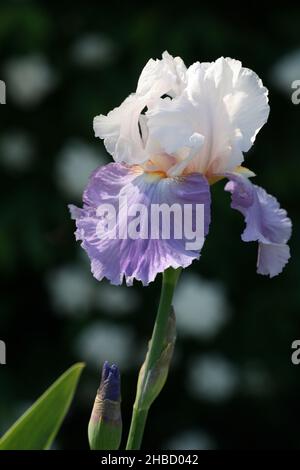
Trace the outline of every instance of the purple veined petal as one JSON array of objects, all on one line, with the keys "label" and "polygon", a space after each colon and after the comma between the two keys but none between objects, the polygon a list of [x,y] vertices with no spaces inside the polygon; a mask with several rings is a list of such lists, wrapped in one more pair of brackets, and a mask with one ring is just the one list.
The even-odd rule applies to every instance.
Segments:
[{"label": "purple veined petal", "polygon": [[[209,185],[205,177],[199,174],[191,174],[185,177],[165,178],[159,175],[146,173],[139,167],[129,167],[123,164],[112,163],[96,170],[92,175],[83,196],[83,210],[70,206],[71,215],[76,221],[76,238],[82,241],[81,245],[87,253],[91,261],[92,272],[98,281],[105,277],[110,280],[112,284],[120,285],[125,277],[127,285],[132,285],[134,279],[139,280],[145,285],[153,281],[158,273],[162,272],[169,267],[177,268],[189,266],[194,259],[198,259],[204,241],[204,237],[200,246],[195,247],[187,245],[191,240],[182,225],[182,237],[177,237],[175,233],[175,227],[186,222],[177,219],[170,232],[170,237],[163,239],[161,223],[155,228],[150,217],[152,206],[165,204],[170,208],[173,204],[185,214],[185,208],[189,207],[192,221],[191,229],[196,230],[197,214],[197,206],[204,205],[204,236],[208,233],[210,221],[210,190]],[[139,204],[144,208],[148,209],[148,213],[140,216],[140,235],[135,239],[120,235],[130,227],[136,217],[129,215],[127,219],[124,215],[122,205],[125,199],[128,209]],[[105,219],[111,229],[99,237],[99,225],[103,220],[103,215],[98,211],[105,204],[110,204],[115,210],[116,217],[114,222],[110,216]],[[142,227],[148,227],[148,234],[143,233]],[[152,237],[152,228],[158,237]]]},{"label": "purple veined petal", "polygon": [[103,365],[101,379],[100,390],[99,390],[101,397],[103,400],[107,399],[113,401],[120,401],[120,372],[118,368],[115,364],[110,365],[106,360]]},{"label": "purple veined petal", "polygon": [[290,251],[287,243],[291,236],[292,224],[285,210],[281,208],[276,198],[270,195],[262,188],[251,183],[247,178],[240,174],[226,174],[230,181],[226,185],[225,190],[231,193],[232,197],[231,207],[242,213],[245,217],[246,227],[242,235],[242,240],[246,242],[255,241],[259,241],[258,269],[258,273],[273,277],[280,273],[290,258]]}]

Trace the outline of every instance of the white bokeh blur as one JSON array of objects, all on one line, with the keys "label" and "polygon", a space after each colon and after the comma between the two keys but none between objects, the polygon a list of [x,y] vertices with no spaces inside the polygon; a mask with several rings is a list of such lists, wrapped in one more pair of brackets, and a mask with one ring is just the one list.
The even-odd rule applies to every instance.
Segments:
[{"label": "white bokeh blur", "polygon": [[13,100],[16,104],[27,107],[39,104],[43,99],[56,85],[58,81],[57,75],[52,66],[47,61],[45,57],[40,55],[31,55],[27,56],[22,56],[9,59],[9,61],[5,63],[3,67],[7,90],[7,94],[9,95],[9,99]]},{"label": "white bokeh blur", "polygon": [[19,130],[13,130],[1,136],[0,141],[0,159],[2,164],[8,169],[14,171],[23,171],[29,168],[32,162],[35,150],[34,146],[34,142],[29,134],[23,131]]},{"label": "white bokeh blur", "polygon": [[216,335],[226,323],[229,318],[229,308],[224,287],[218,282],[208,281],[196,274],[188,272],[183,272],[175,293],[174,304],[178,328],[178,334],[182,334],[199,338],[204,338],[209,339]]},{"label": "white bokeh blur", "polygon": [[98,284],[97,292],[96,290],[95,294],[95,306],[102,309],[107,313],[116,316],[129,314],[133,312],[137,309],[140,304],[141,299],[137,291],[133,289],[130,289],[124,285],[118,286],[111,285],[108,281],[104,280]]},{"label": "white bokeh blur", "polygon": [[133,289],[129,289],[124,286],[111,286],[108,281],[104,280],[100,283],[94,279],[90,271],[87,259],[79,258],[81,259],[77,262],[61,266],[49,272],[47,276],[46,280],[51,302],[57,314],[81,317],[93,310],[102,312],[110,316],[118,316],[129,315],[136,311],[140,304],[141,300],[139,293]]},{"label": "white bokeh blur", "polygon": [[284,92],[290,95],[293,91],[291,87],[293,82],[296,80],[300,80],[300,49],[297,49],[283,56],[275,63],[270,72],[270,78],[275,86],[276,86]]},{"label": "white bokeh blur", "polygon": [[170,450],[209,450],[216,449],[216,445],[213,439],[209,434],[202,430],[198,429],[188,429],[178,433],[173,436],[164,444],[163,448]]},{"label": "white bokeh blur", "polygon": [[97,33],[90,33],[80,37],[72,46],[71,55],[73,62],[80,66],[85,67],[104,66],[112,62],[116,55],[116,47],[112,40],[105,36]]},{"label": "white bokeh blur", "polygon": [[228,360],[220,355],[211,353],[205,353],[207,354],[194,358],[189,365],[188,379],[186,384],[188,392],[195,398],[217,403],[225,401],[231,398],[237,390],[240,380],[238,372],[235,366]]},{"label": "white bokeh blur", "polygon": [[55,173],[57,183],[62,192],[71,198],[81,199],[83,191],[93,170],[107,163],[107,157],[99,151],[96,151],[93,146],[74,138],[67,141],[58,156],[58,158]]},{"label": "white bokeh blur", "polygon": [[91,323],[80,332],[74,343],[74,349],[80,360],[86,361],[88,365],[93,367],[99,371],[104,361],[115,363],[124,371],[132,366],[132,359],[134,355],[134,339],[132,330],[127,326],[98,320]]},{"label": "white bokeh blur", "polygon": [[49,273],[47,278],[47,282],[52,304],[56,312],[62,315],[84,315],[92,308],[94,287],[90,274],[85,268],[85,267],[75,264],[65,265],[54,270]]}]

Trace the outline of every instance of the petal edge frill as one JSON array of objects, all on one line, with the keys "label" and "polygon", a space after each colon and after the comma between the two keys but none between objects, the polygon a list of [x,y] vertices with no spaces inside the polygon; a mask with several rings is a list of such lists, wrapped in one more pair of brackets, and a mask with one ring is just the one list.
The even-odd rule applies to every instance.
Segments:
[{"label": "petal edge frill", "polygon": [[[140,167],[130,167],[124,164],[112,163],[96,170],[91,177],[83,197],[83,210],[69,205],[72,216],[76,221],[76,238],[82,241],[82,245],[91,260],[92,272],[99,281],[105,276],[113,284],[120,285],[125,277],[127,285],[132,285],[134,279],[139,280],[145,285],[153,281],[158,273],[162,272],[169,267],[177,268],[186,267],[191,264],[193,260],[199,258],[204,239],[208,232],[210,221],[210,191],[208,181],[201,174],[192,174],[185,177],[169,178],[154,174],[145,173]],[[178,222],[171,228],[169,238],[163,238],[162,233],[163,228],[161,220],[156,228],[153,221],[150,217],[152,205],[163,205],[170,207],[174,204],[184,214],[185,206],[189,205],[192,217],[192,230],[200,229],[194,224],[200,219],[196,219],[197,205],[204,205],[203,235],[202,244],[194,249],[186,245],[192,240],[186,234],[182,224],[182,238],[175,236],[175,225],[180,233],[180,224],[186,223],[185,217]],[[99,222],[103,220],[103,213],[98,209],[107,204],[114,208],[116,216],[111,226],[112,231],[99,234]],[[122,238],[123,228],[129,229],[132,225],[138,228],[137,238],[128,237]],[[141,208],[137,224],[136,217],[129,212],[135,205]],[[150,237],[152,227],[157,234],[156,238]],[[125,202],[128,209],[128,218],[123,211]],[[115,238],[109,238],[113,230],[117,234]],[[111,222],[108,216],[106,223]],[[143,214],[143,208],[147,209]]]}]

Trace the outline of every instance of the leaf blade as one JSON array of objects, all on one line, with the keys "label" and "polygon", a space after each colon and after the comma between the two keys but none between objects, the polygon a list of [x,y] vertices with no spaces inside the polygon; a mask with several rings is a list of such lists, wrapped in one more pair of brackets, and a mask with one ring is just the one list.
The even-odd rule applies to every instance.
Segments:
[{"label": "leaf blade", "polygon": [[0,450],[44,450],[50,447],[69,409],[82,371],[84,367],[84,363],[77,363],[72,366],[59,377],[36,401],[12,426],[0,439]]}]

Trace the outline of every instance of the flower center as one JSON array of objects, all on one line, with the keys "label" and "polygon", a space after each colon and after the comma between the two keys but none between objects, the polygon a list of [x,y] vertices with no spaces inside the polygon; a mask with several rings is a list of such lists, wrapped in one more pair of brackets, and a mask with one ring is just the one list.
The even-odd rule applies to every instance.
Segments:
[{"label": "flower center", "polygon": [[167,174],[163,171],[159,170],[155,171],[146,170],[144,173],[146,178],[149,182],[153,182],[163,178],[167,178]]}]

